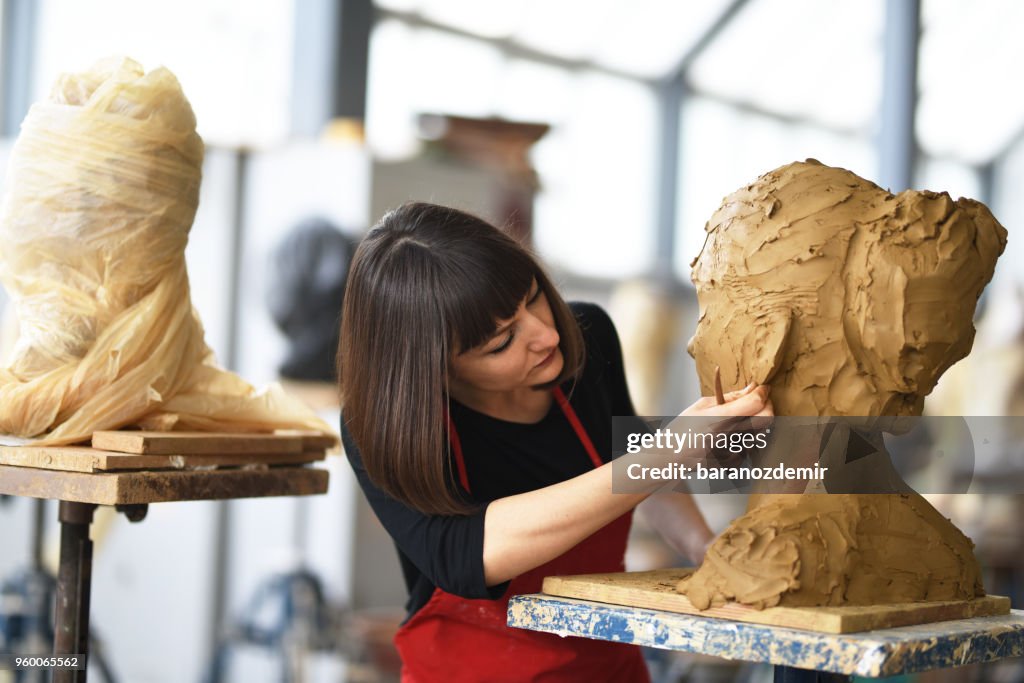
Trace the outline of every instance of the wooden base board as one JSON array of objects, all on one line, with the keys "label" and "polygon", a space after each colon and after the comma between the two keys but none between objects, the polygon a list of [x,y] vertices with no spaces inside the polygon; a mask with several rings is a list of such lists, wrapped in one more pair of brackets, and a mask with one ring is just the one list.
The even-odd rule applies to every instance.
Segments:
[{"label": "wooden base board", "polygon": [[304,450],[327,450],[335,448],[340,445],[339,438],[334,435],[321,432],[305,430],[276,430],[273,435],[280,436],[297,436],[302,438]]},{"label": "wooden base board", "polygon": [[14,495],[108,505],[135,504],[192,500],[214,500],[274,496],[298,496],[322,494],[328,490],[329,473],[326,469],[309,467],[261,467],[254,469],[228,469],[208,471],[143,471],[84,473],[46,470],[35,468],[0,465],[0,493]]},{"label": "wooden base board", "polygon": [[628,606],[836,634],[856,632],[967,618],[1009,614],[1010,598],[999,596],[988,596],[968,601],[926,602],[868,606],[830,607],[774,607],[761,610],[735,603],[700,611],[692,605],[687,597],[675,591],[676,584],[694,569],[665,569],[656,571],[546,577],[543,583],[543,592],[550,595]]}]

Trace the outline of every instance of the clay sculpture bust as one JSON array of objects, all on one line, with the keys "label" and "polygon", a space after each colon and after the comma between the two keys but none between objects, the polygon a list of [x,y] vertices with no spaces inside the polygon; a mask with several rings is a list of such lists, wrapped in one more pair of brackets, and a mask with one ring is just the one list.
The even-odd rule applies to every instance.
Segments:
[{"label": "clay sculpture bust", "polygon": [[[778,416],[920,416],[924,400],[945,370],[969,352],[974,336],[973,309],[1006,244],[1006,232],[983,204],[969,199],[952,200],[947,193],[907,191],[894,195],[848,171],[810,160],[777,168],[729,196],[707,224],[705,247],[692,265],[700,306],[699,324],[690,345],[705,396],[711,394],[717,365],[727,390],[755,381],[769,385]],[[759,607],[778,605],[845,605],[970,598],[984,594],[972,542],[915,492],[886,494],[847,493],[753,496],[747,513],[733,522],[713,543],[701,568],[677,587],[700,609],[734,600]]]}]

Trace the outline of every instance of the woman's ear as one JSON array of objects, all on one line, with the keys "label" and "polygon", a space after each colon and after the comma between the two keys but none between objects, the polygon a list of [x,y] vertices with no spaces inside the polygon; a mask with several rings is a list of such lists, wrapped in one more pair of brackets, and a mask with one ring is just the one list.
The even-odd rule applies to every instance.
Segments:
[{"label": "woman's ear", "polygon": [[713,395],[715,368],[720,366],[723,388],[728,391],[742,388],[751,382],[762,384],[769,383],[779,370],[784,356],[792,321],[792,311],[788,308],[767,311],[752,319],[725,316],[717,317],[713,323],[706,310],[699,321],[696,333],[688,345],[688,351],[696,360],[702,395]]},{"label": "woman's ear", "polygon": [[457,363],[454,353],[442,365],[442,370],[444,373],[446,380],[449,384],[457,381],[458,377],[457,368],[456,369]]},{"label": "woman's ear", "polygon": [[758,384],[767,384],[772,380],[780,369],[792,323],[792,312],[789,308],[772,310],[756,318],[751,325],[750,332],[744,337],[741,358],[745,366],[745,371],[750,375],[744,383],[753,381]]}]

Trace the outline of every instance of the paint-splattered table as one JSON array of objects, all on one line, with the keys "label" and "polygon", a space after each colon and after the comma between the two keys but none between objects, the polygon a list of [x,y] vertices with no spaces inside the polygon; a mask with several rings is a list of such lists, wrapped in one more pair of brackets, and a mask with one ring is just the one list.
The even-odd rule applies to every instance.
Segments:
[{"label": "paint-splattered table", "polygon": [[957,620],[921,625],[837,635],[814,632],[536,594],[512,597],[508,611],[508,626],[557,634],[629,643],[650,647],[704,654],[735,660],[775,664],[775,682],[844,681],[849,676],[882,677],[1024,656],[1024,611],[1013,609],[1009,615]]}]

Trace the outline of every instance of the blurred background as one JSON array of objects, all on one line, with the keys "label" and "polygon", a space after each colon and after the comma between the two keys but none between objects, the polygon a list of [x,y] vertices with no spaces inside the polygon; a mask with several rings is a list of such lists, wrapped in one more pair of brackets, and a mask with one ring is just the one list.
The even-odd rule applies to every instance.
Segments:
[{"label": "blurred background", "polygon": [[[178,75],[207,146],[201,202],[187,252],[193,299],[219,361],[257,385],[280,379],[336,424],[338,412],[325,347],[308,339],[330,339],[336,319],[310,312],[311,329],[296,331],[286,313],[309,302],[300,276],[316,273],[323,297],[340,297],[350,247],[387,209],[412,198],[450,204],[481,214],[532,244],[570,298],[598,301],[612,313],[622,338],[634,403],[642,414],[677,414],[700,394],[685,346],[697,320],[688,266],[703,244],[703,226],[725,195],[779,165],[808,158],[847,168],[891,190],[931,189],[985,201],[1009,231],[1009,243],[981,305],[974,353],[946,375],[927,408],[935,414],[1020,415],[1024,385],[1024,240],[1019,237],[1024,207],[1015,194],[1024,184],[1024,93],[1016,80],[1024,60],[1024,3],[1004,0],[229,0],[1,0],[0,39],[0,169],[30,103],[45,97],[58,73],[84,70],[102,57],[127,54],[148,69],[163,65]],[[405,598],[394,549],[359,496],[343,458],[330,458],[331,492],[315,500],[264,500],[154,505],[141,525],[112,516],[94,527],[92,624],[115,679],[137,683],[264,680],[384,681],[396,671],[387,643]],[[1022,509],[1017,496],[962,496],[934,500],[977,543],[989,590],[1022,601]],[[34,513],[30,500],[6,498],[0,506],[0,585],[28,562]],[[664,655],[655,664],[661,680],[765,680],[770,671],[723,661]],[[300,606],[319,600],[347,625],[338,639],[313,644]],[[681,562],[640,527],[630,548],[630,565],[638,569]],[[918,677],[928,680],[1024,680],[1024,673],[1013,663]],[[708,496],[699,502],[716,530],[744,508],[742,496]],[[46,547],[56,556],[56,504],[47,509]],[[0,588],[0,612],[13,609],[14,591]],[[1024,467],[1019,457],[991,471]]]}]

